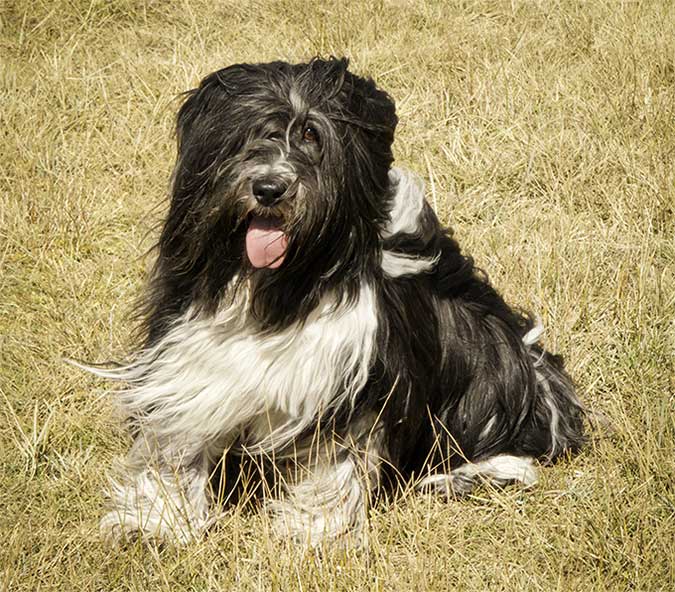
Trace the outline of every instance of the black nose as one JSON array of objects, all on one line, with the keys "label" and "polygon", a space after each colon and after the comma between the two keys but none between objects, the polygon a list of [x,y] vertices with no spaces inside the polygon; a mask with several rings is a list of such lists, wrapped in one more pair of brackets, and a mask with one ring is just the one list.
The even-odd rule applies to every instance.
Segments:
[{"label": "black nose", "polygon": [[252,185],[253,194],[256,200],[263,206],[270,207],[280,200],[287,188],[287,184],[282,180],[274,178],[262,178],[254,181]]}]

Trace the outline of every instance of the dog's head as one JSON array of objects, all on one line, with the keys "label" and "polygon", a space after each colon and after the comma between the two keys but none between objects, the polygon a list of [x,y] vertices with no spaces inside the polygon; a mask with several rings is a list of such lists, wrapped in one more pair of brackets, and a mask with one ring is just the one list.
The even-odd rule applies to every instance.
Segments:
[{"label": "dog's head", "polygon": [[370,80],[349,73],[347,59],[315,59],[307,63],[293,65],[281,62],[234,65],[209,75],[189,95],[179,112],[177,125],[178,149],[170,211],[162,232],[153,299],[157,300],[153,308],[178,311],[178,303],[215,306],[235,274],[253,286],[252,312],[266,327],[290,323],[308,311],[326,289],[339,289],[348,294],[352,282],[370,266],[377,252],[380,231],[388,210],[388,172],[393,159],[391,149],[397,120],[393,101]]}]

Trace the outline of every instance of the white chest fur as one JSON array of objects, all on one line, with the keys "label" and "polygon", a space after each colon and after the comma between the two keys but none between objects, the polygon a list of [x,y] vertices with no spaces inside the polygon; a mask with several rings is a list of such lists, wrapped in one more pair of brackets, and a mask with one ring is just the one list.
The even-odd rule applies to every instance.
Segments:
[{"label": "white chest fur", "polygon": [[152,349],[145,352],[138,361],[118,377],[129,381],[132,387],[122,393],[123,404],[132,415],[145,414],[155,433],[193,435],[201,439],[238,435],[244,427],[251,431],[257,444],[274,446],[304,430],[320,413],[350,401],[365,385],[374,351],[377,325],[376,303],[372,288],[364,284],[356,302],[336,305],[333,298],[326,297],[304,322],[275,333],[260,334],[244,314],[246,303],[236,303],[207,318],[187,315]]}]

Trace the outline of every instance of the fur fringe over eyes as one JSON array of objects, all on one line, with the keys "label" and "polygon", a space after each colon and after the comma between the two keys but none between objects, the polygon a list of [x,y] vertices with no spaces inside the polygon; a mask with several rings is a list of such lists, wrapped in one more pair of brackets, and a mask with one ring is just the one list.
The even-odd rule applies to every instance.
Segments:
[{"label": "fur fringe over eyes", "polygon": [[367,539],[366,508],[372,492],[402,481],[448,497],[463,495],[481,482],[534,484],[537,462],[548,463],[579,449],[583,442],[582,409],[562,362],[539,344],[542,326],[508,306],[442,225],[425,199],[423,185],[412,173],[393,167],[391,150],[397,119],[393,100],[370,79],[351,74],[345,59],[315,59],[307,63],[240,64],[212,73],[187,95],[177,119],[178,152],[169,211],[159,239],[157,260],[142,309],[143,338],[129,365],[95,372],[126,384],[116,395],[135,441],[109,492],[110,507],[100,526],[105,537],[117,540],[131,536],[156,537],[182,544],[203,533],[215,521],[219,507],[243,485],[243,467],[255,465],[275,532],[312,546],[333,539],[362,545]]}]

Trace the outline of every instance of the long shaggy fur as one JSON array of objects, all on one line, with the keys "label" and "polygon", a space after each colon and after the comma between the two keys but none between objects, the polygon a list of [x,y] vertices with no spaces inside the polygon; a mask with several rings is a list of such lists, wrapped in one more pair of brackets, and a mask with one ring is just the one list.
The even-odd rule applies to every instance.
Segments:
[{"label": "long shaggy fur", "polygon": [[[535,460],[548,463],[579,449],[583,441],[581,406],[560,359],[538,345],[542,327],[509,306],[463,253],[425,200],[421,183],[411,173],[393,168],[391,147],[397,122],[393,100],[371,81],[349,73],[345,59],[314,60],[301,64],[275,63],[231,66],[210,75],[188,94],[177,119],[178,150],[170,209],[159,240],[157,260],[143,309],[143,342],[128,365],[98,373],[127,383],[117,394],[135,442],[110,492],[111,506],[101,525],[105,537],[158,537],[183,544],[214,522],[222,499],[212,486],[215,466],[225,480],[253,460],[272,493],[264,502],[278,532],[310,545],[347,537],[363,543],[368,497],[387,483],[414,479],[418,487],[449,496],[465,494],[479,482],[532,484],[536,479]],[[284,241],[272,257],[256,242],[261,235]]]}]

